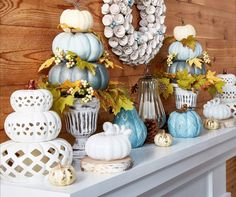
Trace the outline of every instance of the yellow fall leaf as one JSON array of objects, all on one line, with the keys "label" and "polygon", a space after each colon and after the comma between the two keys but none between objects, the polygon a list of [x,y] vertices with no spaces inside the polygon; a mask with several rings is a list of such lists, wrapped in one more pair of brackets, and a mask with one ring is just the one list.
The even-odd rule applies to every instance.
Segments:
[{"label": "yellow fall leaf", "polygon": [[215,76],[216,74],[217,73],[210,70],[209,69],[206,75],[206,77],[211,84],[215,84],[215,82],[219,82],[223,80],[222,79],[218,77]]},{"label": "yellow fall leaf", "polygon": [[200,59],[196,57],[192,59],[189,59],[186,61],[190,66],[195,65],[197,68],[202,69],[202,62],[204,62]]},{"label": "yellow fall leaf", "polygon": [[38,70],[38,72],[42,71],[43,69],[48,68],[54,63],[55,59],[55,57],[53,57],[47,60],[42,64]]}]

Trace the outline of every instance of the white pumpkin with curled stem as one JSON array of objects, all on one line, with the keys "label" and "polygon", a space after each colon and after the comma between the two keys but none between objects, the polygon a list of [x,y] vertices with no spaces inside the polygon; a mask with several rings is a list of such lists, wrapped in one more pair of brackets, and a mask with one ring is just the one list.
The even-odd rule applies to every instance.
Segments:
[{"label": "white pumpkin with curled stem", "polygon": [[129,139],[129,135],[131,134],[131,130],[127,129],[123,126],[119,127],[118,125],[110,123],[111,122],[106,122],[103,124],[103,128],[104,132],[96,134],[90,137],[87,141],[85,146],[85,150],[88,156],[93,159],[109,161],[121,159],[127,157],[130,153],[131,149],[131,145]]},{"label": "white pumpkin with curled stem", "polygon": [[175,27],[173,32],[174,36],[174,38],[178,41],[182,41],[180,40],[186,39],[190,36],[196,37],[194,36],[196,36],[196,32],[195,28],[191,25],[186,25],[184,26],[177,26]]}]

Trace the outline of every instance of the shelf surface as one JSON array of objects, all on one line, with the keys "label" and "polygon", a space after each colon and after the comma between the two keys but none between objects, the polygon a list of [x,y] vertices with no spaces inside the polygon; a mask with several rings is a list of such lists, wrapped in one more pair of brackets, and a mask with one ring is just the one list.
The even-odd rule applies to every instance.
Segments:
[{"label": "shelf surface", "polygon": [[[8,197],[14,194],[18,195],[26,193],[34,195],[34,197],[41,196],[47,194],[47,197],[57,195],[57,197],[64,196],[80,196],[92,194],[101,195],[135,181],[153,173],[158,172],[165,168],[170,168],[176,164],[189,158],[202,153],[207,150],[215,150],[219,152],[218,155],[223,154],[214,147],[216,147],[226,142],[233,142],[229,146],[229,150],[236,149],[236,144],[234,143],[236,139],[236,128],[228,128],[215,131],[204,131],[198,138],[184,139],[174,139],[174,144],[170,147],[158,147],[152,144],[150,145],[146,145],[140,148],[134,149],[131,152],[131,156],[133,160],[134,164],[133,168],[125,172],[111,175],[103,175],[81,172],[79,165],[75,165],[77,172],[77,179],[75,183],[69,186],[63,187],[58,187],[52,186],[46,182],[44,183],[35,185],[31,184],[18,184],[1,181],[1,196],[5,197],[6,193]],[[165,180],[171,179],[172,177],[171,173],[165,175]],[[208,159],[215,156],[210,154]]]}]

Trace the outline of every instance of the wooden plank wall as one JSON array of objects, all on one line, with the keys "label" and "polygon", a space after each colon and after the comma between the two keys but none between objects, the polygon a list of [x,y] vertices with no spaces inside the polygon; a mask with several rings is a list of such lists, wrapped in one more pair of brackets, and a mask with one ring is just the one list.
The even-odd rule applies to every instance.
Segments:
[{"label": "wooden plank wall", "polygon": [[[51,55],[51,43],[56,34],[61,31],[56,28],[59,22],[59,16],[63,9],[69,8],[72,6],[62,0],[0,0],[0,15],[1,19],[0,24],[0,117],[0,142],[4,142],[7,138],[3,130],[4,119],[12,110],[9,103],[9,96],[15,90],[25,87],[29,79],[38,79],[37,69],[40,64]],[[197,35],[203,46],[209,53],[212,56],[214,65],[212,69],[221,72],[223,68],[227,68],[229,72],[236,74],[236,0],[219,1],[211,0],[165,0],[167,8],[167,16],[166,20],[167,30],[167,34],[172,34],[173,27],[177,25],[191,23],[197,28]],[[111,79],[123,81],[131,87],[143,73],[143,66],[136,69],[124,66],[124,70],[110,70]],[[102,36],[103,26],[101,22],[101,17],[100,8],[103,0],[80,0],[81,8],[87,9],[92,12],[95,22],[94,29]],[[236,197],[236,157],[227,162],[227,189],[233,193]],[[199,113],[203,103],[210,99],[209,95],[205,93],[201,93],[198,101],[199,105]],[[163,48],[152,64],[154,68],[159,66],[157,62],[166,54],[166,47]],[[167,113],[173,110],[174,106],[173,99],[170,99],[164,102]],[[106,114],[102,112],[104,115],[100,117],[100,123],[105,120],[112,120],[112,116]],[[114,55],[112,57],[116,63],[121,64]],[[63,131],[62,136],[68,137]],[[107,50],[107,40],[104,39]],[[139,14],[134,10],[134,15]]]}]

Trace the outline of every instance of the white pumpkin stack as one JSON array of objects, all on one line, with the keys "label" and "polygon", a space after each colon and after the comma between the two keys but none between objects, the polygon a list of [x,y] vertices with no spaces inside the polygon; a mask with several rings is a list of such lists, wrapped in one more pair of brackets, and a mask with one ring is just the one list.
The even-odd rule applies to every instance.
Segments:
[{"label": "white pumpkin stack", "polygon": [[230,109],[233,117],[236,118],[236,76],[233,74],[227,74],[227,72],[224,72],[224,74],[219,74],[218,77],[219,77],[225,82],[225,86],[223,86],[223,94],[218,94],[217,97],[220,98],[221,102],[227,105]]},{"label": "white pumpkin stack", "polygon": [[11,105],[15,112],[13,112],[7,116],[4,124],[5,132],[11,140],[5,142],[0,145],[0,175],[2,179],[13,182],[17,182],[40,183],[45,180],[45,178],[49,171],[59,163],[63,165],[70,165],[72,161],[72,148],[68,142],[62,139],[57,138],[61,128],[61,121],[59,116],[53,111],[49,111],[52,105],[53,97],[49,91],[42,89],[34,90],[36,89],[30,89],[28,90],[20,90],[16,91],[12,94],[10,99]]},{"label": "white pumpkin stack", "polygon": [[98,173],[115,173],[124,171],[132,167],[132,160],[129,156],[131,149],[131,144],[129,140],[129,137],[131,133],[131,129],[126,129],[123,125],[120,127],[117,125],[106,121],[103,125],[104,132],[99,133],[89,137],[85,146],[85,150],[88,156],[81,160],[81,166],[82,170],[87,171]]}]

